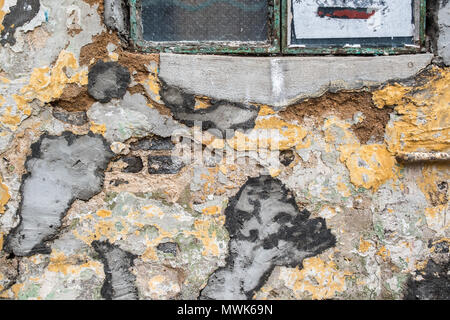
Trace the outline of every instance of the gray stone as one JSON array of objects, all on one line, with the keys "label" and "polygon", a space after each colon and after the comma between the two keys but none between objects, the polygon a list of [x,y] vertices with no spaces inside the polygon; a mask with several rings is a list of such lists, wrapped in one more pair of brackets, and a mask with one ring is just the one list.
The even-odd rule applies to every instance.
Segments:
[{"label": "gray stone", "polygon": [[6,238],[6,249],[18,256],[25,256],[37,253],[48,253],[49,249],[45,246],[45,241],[49,240],[57,234],[61,225],[61,220],[75,199],[88,200],[97,193],[101,191],[104,179],[103,172],[106,168],[112,154],[101,136],[90,135],[78,136],[66,131],[62,136],[42,136],[38,142],[32,145],[33,155],[25,162],[28,173],[22,185],[22,202],[18,213],[20,217],[20,223]]},{"label": "gray stone", "polygon": [[86,112],[82,111],[74,112],[69,112],[63,109],[59,108],[53,108],[52,111],[52,115],[57,119],[63,122],[71,124],[77,126],[81,126],[87,123],[87,117]]},{"label": "gray stone", "polygon": [[160,62],[159,77],[169,86],[177,87],[187,92],[210,97],[216,99],[244,103],[251,102],[272,105],[277,107],[287,105],[306,97],[318,96],[330,89],[358,89],[366,86],[377,85],[390,80],[407,78],[414,75],[424,68],[431,62],[433,54],[423,54],[368,57],[363,56],[353,57],[245,57],[198,55],[188,55],[161,53]]},{"label": "gray stone", "polygon": [[122,168],[122,172],[129,173],[136,173],[140,172],[143,168],[143,163],[141,158],[137,156],[124,156],[126,157],[122,157],[119,159],[127,164],[127,167],[123,169]]},{"label": "gray stone", "polygon": [[175,256],[177,255],[178,247],[177,243],[173,242],[164,242],[166,243],[162,243],[158,244],[157,249],[165,253],[169,253],[175,255]]},{"label": "gray stone", "polygon": [[98,124],[105,124],[107,130],[104,135],[107,140],[111,142],[116,141],[122,142],[132,137],[140,138],[153,134],[163,137],[170,137],[174,131],[186,129],[170,117],[162,115],[154,108],[150,108],[147,104],[146,98],[140,94],[134,94],[132,95],[127,92],[122,101],[115,101],[108,104],[95,103],[87,112],[88,118]]},{"label": "gray stone", "polygon": [[129,70],[116,62],[104,62],[100,60],[89,70],[88,79],[88,93],[95,99],[103,103],[109,102],[114,98],[122,98],[125,94],[131,80]]},{"label": "gray stone", "polygon": [[130,144],[130,149],[134,151],[137,150],[143,150],[147,151],[154,150],[173,150],[175,146],[170,137],[163,138],[159,137],[153,137],[149,138],[145,138]]},{"label": "gray stone", "polygon": [[135,282],[137,277],[130,270],[134,263],[136,256],[119,248],[118,246],[113,245],[108,242],[93,241],[92,246],[99,255],[104,265],[104,269],[106,277],[103,285],[101,291],[103,297],[108,300],[137,300],[138,296]]},{"label": "gray stone", "polygon": [[231,198],[228,206],[225,211],[226,221],[225,225],[230,235],[229,252],[226,266],[217,270],[209,279],[208,283],[201,293],[201,299],[251,299],[256,291],[261,288],[276,266],[301,266],[303,259],[314,256],[335,245],[336,239],[327,227],[324,218],[309,219],[309,212],[305,210],[300,211],[293,197],[280,181],[268,176],[262,176],[255,178],[250,178],[235,197]]},{"label": "gray stone", "polygon": [[170,156],[160,155],[149,155],[148,158],[148,170],[150,174],[175,174],[179,172],[185,165],[179,158],[175,158]]},{"label": "gray stone", "polygon": [[438,54],[443,60],[446,65],[450,67],[450,1],[446,0],[440,0],[440,7],[438,13],[439,39],[438,37]]}]

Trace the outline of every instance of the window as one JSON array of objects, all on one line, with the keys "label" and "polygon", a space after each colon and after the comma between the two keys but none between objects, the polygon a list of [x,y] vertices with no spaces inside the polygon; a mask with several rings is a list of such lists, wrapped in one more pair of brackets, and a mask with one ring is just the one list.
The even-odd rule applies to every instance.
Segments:
[{"label": "window", "polygon": [[420,52],[424,46],[425,0],[242,0],[130,0],[131,10],[131,37],[135,46],[142,50],[150,52],[200,53],[311,54],[390,54]]}]

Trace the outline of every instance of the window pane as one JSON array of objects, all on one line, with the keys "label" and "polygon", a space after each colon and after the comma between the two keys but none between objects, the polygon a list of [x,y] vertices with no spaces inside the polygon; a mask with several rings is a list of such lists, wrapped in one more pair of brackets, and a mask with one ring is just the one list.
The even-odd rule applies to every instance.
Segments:
[{"label": "window pane", "polygon": [[368,46],[382,46],[395,47],[413,43],[414,37],[413,0],[335,0],[331,1],[325,0],[291,0],[292,23],[290,27],[291,44],[305,45],[314,47],[355,45]]},{"label": "window pane", "polygon": [[144,39],[149,41],[268,41],[268,0],[142,0],[142,12],[143,34]]}]

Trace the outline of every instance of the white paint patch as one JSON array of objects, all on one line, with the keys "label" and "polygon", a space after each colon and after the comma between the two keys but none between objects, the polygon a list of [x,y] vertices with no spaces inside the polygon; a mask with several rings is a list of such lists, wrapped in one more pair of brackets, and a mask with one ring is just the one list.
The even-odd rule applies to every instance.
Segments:
[{"label": "white paint patch", "polygon": [[[295,35],[297,39],[352,38],[391,37],[408,37],[414,35],[414,26],[412,22],[412,0],[373,0],[369,1],[353,0],[337,0],[333,1],[321,0],[292,0],[291,6],[293,14],[294,26]],[[367,8],[376,9],[376,13],[368,19],[342,19],[327,17],[320,17],[318,14],[319,7]]]}]

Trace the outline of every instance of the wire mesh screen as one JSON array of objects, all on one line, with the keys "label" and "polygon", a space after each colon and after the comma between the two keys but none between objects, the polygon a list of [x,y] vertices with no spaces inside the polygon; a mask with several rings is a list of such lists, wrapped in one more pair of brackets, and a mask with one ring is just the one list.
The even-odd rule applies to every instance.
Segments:
[{"label": "wire mesh screen", "polygon": [[268,40],[268,0],[142,0],[142,12],[143,34],[144,39],[148,41],[244,41],[263,41]]}]

